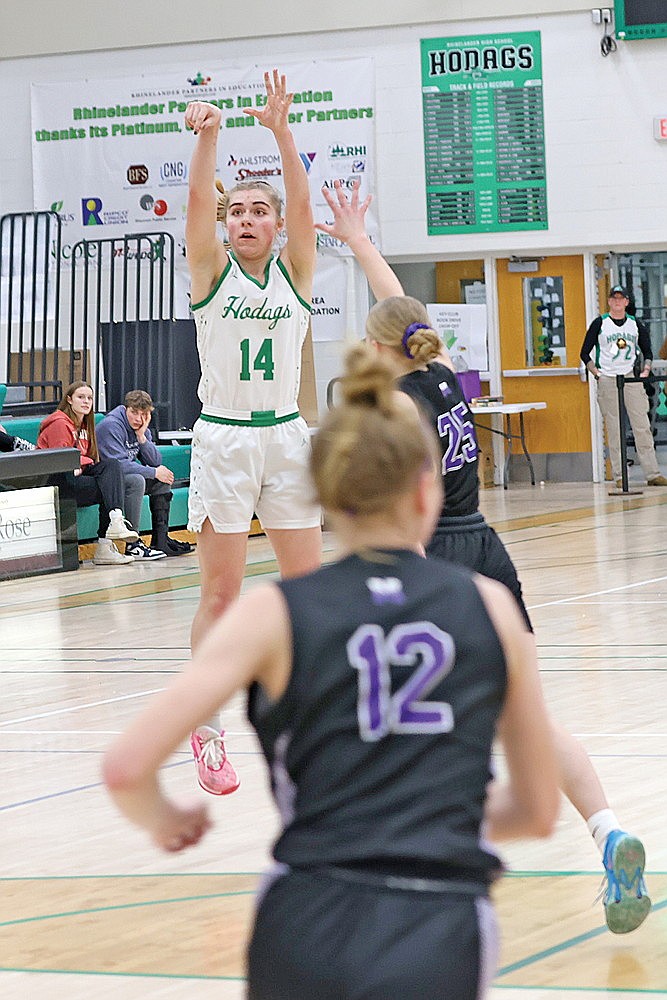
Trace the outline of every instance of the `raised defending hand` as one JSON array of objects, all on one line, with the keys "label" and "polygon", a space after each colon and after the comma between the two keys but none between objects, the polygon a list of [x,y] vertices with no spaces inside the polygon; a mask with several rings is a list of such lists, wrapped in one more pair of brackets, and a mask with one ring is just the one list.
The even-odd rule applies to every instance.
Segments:
[{"label": "raised defending hand", "polygon": [[287,93],[285,76],[273,69],[273,82],[268,71],[264,73],[264,79],[267,95],[267,103],[260,109],[243,109],[245,114],[252,116],[262,125],[270,130],[276,135],[289,127],[288,113],[293,99],[293,93]]},{"label": "raised defending hand", "polygon": [[321,189],[323,195],[333,213],[334,219],[333,223],[316,223],[315,228],[349,245],[350,241],[360,236],[366,236],[365,215],[373,197],[369,194],[361,204],[359,198],[360,180],[355,180],[349,200],[339,180],[334,182],[334,191],[325,187]]},{"label": "raised defending hand", "polygon": [[222,114],[220,109],[211,103],[198,101],[193,101],[188,104],[185,113],[185,124],[197,134],[206,129],[219,129],[221,122]]}]

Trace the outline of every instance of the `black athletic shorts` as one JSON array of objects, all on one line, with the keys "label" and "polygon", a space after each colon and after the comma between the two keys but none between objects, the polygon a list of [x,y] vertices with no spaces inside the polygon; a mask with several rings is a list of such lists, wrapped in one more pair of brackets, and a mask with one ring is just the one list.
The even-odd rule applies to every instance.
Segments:
[{"label": "black athletic shorts", "polygon": [[260,903],[248,955],[248,1000],[444,1000],[480,1000],[496,971],[498,943],[495,913],[487,895],[455,891],[422,891],[341,879],[324,872],[288,871],[273,883]]},{"label": "black athletic shorts", "polygon": [[440,520],[432,538],[426,547],[427,554],[464,566],[471,570],[504,584],[513,594],[530,631],[534,630],[523,600],[521,585],[514,565],[503,544],[492,527],[488,525],[481,513],[477,512],[470,515]]}]

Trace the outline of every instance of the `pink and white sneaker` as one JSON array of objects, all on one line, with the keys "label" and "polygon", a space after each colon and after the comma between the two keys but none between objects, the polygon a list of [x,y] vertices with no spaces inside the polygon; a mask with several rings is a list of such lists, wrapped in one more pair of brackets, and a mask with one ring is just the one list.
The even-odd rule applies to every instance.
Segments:
[{"label": "pink and white sneaker", "polygon": [[224,730],[219,732],[208,726],[201,726],[192,733],[190,742],[194,755],[199,785],[206,791],[214,795],[223,795],[232,793],[239,787],[240,781],[226,754],[223,740]]}]

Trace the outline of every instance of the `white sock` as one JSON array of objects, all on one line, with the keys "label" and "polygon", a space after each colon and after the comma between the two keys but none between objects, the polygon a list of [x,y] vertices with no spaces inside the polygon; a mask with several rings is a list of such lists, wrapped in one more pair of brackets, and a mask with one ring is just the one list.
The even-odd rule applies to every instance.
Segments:
[{"label": "white sock", "polygon": [[609,834],[614,830],[622,829],[618,820],[613,810],[607,808],[594,813],[587,821],[587,826],[599,850],[601,855],[603,855],[606,841]]},{"label": "white sock", "polygon": [[117,517],[122,517],[122,510],[118,508],[111,510],[109,512],[110,519]]}]

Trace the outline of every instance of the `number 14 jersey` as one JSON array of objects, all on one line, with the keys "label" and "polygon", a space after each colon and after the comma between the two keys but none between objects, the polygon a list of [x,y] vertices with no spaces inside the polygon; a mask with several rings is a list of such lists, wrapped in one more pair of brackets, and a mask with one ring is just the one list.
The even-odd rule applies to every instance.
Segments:
[{"label": "number 14 jersey", "polygon": [[311,308],[297,293],[281,259],[273,257],[268,261],[263,281],[258,281],[246,273],[231,252],[228,262],[215,288],[204,301],[191,305],[197,329],[197,342],[202,372],[198,392],[204,413],[212,416],[248,419],[251,413],[273,411],[279,416],[297,409],[301,364],[301,351],[310,318]]}]

